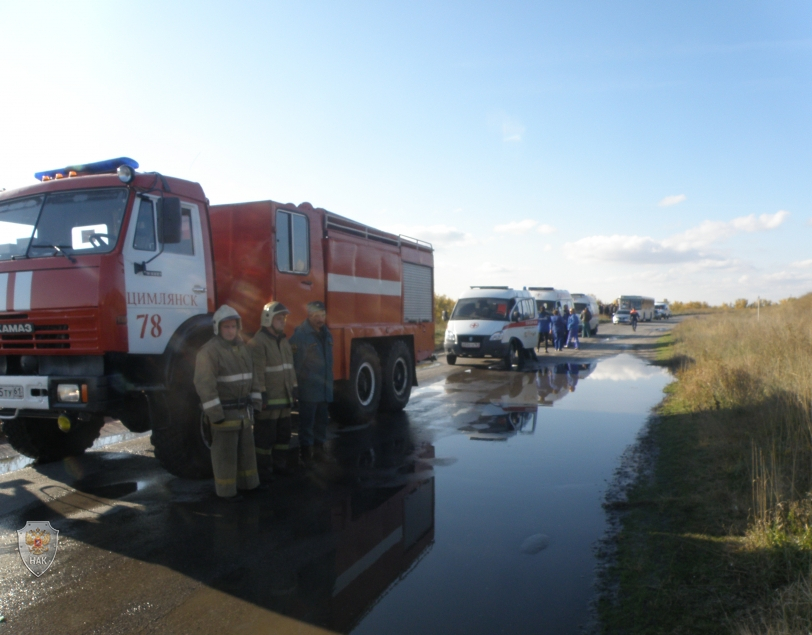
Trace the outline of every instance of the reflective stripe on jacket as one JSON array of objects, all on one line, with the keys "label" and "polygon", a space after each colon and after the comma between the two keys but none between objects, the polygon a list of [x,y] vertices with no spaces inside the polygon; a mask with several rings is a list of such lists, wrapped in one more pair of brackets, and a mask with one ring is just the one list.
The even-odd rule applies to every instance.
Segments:
[{"label": "reflective stripe on jacket", "polygon": [[248,344],[252,355],[254,375],[257,379],[256,386],[257,390],[262,393],[264,407],[271,410],[288,408],[292,406],[294,398],[294,389],[297,385],[293,354],[290,344],[284,335],[277,337],[263,327]]},{"label": "reflective stripe on jacket", "polygon": [[242,339],[234,346],[219,336],[215,336],[204,345],[197,354],[194,377],[194,384],[205,414],[211,423],[220,422],[226,417],[222,403],[238,400],[249,400],[253,392],[257,392],[250,352]]},{"label": "reflective stripe on jacket", "polygon": [[330,333],[325,325],[321,333],[315,331],[306,319],[302,324],[297,327],[290,341],[293,352],[294,363],[298,384],[300,400],[308,402],[333,402],[333,341]]}]

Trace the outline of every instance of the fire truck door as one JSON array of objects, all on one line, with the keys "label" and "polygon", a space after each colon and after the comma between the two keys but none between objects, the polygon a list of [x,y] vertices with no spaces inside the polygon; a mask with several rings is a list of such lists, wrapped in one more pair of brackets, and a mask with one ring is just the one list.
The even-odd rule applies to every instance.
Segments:
[{"label": "fire truck door", "polygon": [[156,198],[142,195],[136,201],[123,250],[127,307],[127,321],[129,353],[162,354],[170,338],[182,323],[193,316],[207,311],[206,275],[199,208],[194,204],[182,202],[182,233],[180,243],[161,245],[157,231]]},{"label": "fire truck door", "polygon": [[325,299],[323,270],[323,257],[318,247],[320,236],[320,225],[317,215],[278,209],[275,212],[275,267],[274,299],[281,301],[292,312],[288,324],[297,325],[306,318],[306,304],[311,301]]}]

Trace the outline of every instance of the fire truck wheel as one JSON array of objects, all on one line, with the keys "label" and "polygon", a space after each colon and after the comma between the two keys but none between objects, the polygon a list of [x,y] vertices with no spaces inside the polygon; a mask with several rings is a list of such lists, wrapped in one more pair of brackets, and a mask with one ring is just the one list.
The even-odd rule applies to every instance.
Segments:
[{"label": "fire truck wheel", "polygon": [[99,434],[104,422],[103,417],[95,417],[88,421],[73,421],[70,429],[67,433],[60,431],[55,419],[29,418],[22,417],[3,422],[3,430],[13,448],[24,455],[44,463],[60,460],[67,457],[80,455],[91,446]]},{"label": "fire truck wheel", "polygon": [[151,441],[155,449],[155,456],[166,470],[178,477],[196,479],[211,478],[213,473],[209,448],[205,444],[201,429],[199,400],[194,390],[174,390],[168,395],[154,398],[151,407],[151,417],[153,421]]},{"label": "fire truck wheel", "polygon": [[346,425],[354,425],[365,423],[374,417],[378,409],[381,397],[381,367],[379,358],[374,348],[365,342],[355,348],[352,354],[349,379],[336,385],[336,399],[331,410],[332,416],[340,423]]},{"label": "fire truck wheel", "polygon": [[412,386],[413,369],[412,364],[412,357],[408,347],[403,341],[398,340],[391,346],[384,359],[382,370],[382,380],[380,409],[387,412],[395,412],[403,410],[408,403]]},{"label": "fire truck wheel", "polygon": [[457,356],[453,354],[450,353],[446,355],[446,360],[449,365],[455,365],[455,364],[457,360]]}]

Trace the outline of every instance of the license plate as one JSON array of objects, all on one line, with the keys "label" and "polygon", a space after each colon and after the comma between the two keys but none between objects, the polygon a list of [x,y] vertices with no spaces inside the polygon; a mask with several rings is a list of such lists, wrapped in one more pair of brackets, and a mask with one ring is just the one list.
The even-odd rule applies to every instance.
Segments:
[{"label": "license plate", "polygon": [[24,399],[24,391],[22,386],[0,386],[0,398],[5,399]]},{"label": "license plate", "polygon": [[480,347],[480,343],[478,342],[461,342],[460,344],[462,348],[478,348]]}]

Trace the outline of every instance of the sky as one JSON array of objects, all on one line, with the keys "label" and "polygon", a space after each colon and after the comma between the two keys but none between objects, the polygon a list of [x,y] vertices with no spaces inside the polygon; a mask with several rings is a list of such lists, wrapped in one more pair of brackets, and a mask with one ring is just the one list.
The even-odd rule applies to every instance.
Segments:
[{"label": "sky", "polygon": [[805,2],[475,2],[268,2],[27,2],[0,0],[0,188],[11,189],[34,183],[33,172],[120,156],[136,158],[143,169],[200,182],[212,203],[264,200],[313,204],[379,228],[427,240],[435,247],[435,291],[454,297],[471,285],[549,286],[595,295],[606,302],[624,293],[717,304],[741,298],[778,300],[812,291],[812,111],[812,4]]}]

